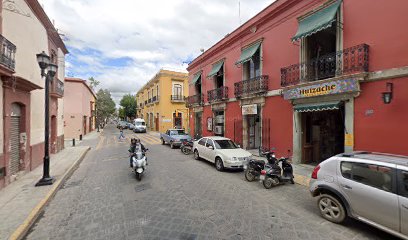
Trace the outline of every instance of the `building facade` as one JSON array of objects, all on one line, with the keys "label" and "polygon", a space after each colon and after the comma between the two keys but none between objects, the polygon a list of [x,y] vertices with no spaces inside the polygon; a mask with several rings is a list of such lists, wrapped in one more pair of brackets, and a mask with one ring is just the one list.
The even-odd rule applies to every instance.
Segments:
[{"label": "building facade", "polygon": [[4,187],[23,173],[31,170],[42,164],[44,155],[44,139],[45,79],[41,77],[41,72],[35,55],[43,51],[50,56],[50,61],[58,66],[58,70],[50,86],[50,152],[55,153],[64,148],[63,114],[63,92],[65,69],[65,56],[68,52],[56,29],[40,5],[36,0],[19,0],[11,1],[7,0],[0,3],[1,10],[0,37],[2,44],[0,66],[1,83],[0,88],[0,147],[0,188]]},{"label": "building facade", "polygon": [[316,0],[312,1],[290,0],[279,0],[270,5],[191,62],[189,66],[189,96],[187,100],[191,114],[190,128],[192,134],[209,135],[223,135],[234,140],[247,149],[275,147],[278,155],[287,155],[288,150],[292,151],[294,161],[300,163],[316,163],[338,153],[360,150],[408,155],[408,148],[404,137],[408,134],[408,108],[408,47],[404,44],[408,39],[408,32],[403,30],[403,24],[408,22],[408,16],[403,9],[408,9],[408,2],[401,0],[373,4],[368,0]]},{"label": "building facade", "polygon": [[188,74],[174,71],[161,69],[155,76],[138,91],[136,95],[137,109],[137,117],[144,119],[149,130],[164,132],[168,129],[173,127],[184,128],[188,128],[188,109],[185,104],[185,96],[187,96],[188,90]]},{"label": "building facade", "polygon": [[95,110],[96,96],[94,92],[87,83],[86,81],[78,78],[65,78],[65,87],[64,100],[65,104],[64,109],[64,133],[66,139],[80,139],[85,135],[95,130],[96,122]]}]

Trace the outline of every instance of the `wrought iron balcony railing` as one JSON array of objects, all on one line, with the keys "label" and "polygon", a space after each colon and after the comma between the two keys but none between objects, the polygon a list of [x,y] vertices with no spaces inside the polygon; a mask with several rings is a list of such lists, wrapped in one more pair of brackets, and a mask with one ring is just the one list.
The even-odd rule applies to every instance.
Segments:
[{"label": "wrought iron balcony railing", "polygon": [[14,71],[15,67],[15,60],[16,46],[4,37],[5,36],[0,35],[1,46],[0,59],[0,64],[1,64]]},{"label": "wrought iron balcony railing", "polygon": [[198,105],[202,105],[204,102],[204,95],[202,94],[195,94],[197,95],[190,96],[186,98],[186,105],[189,106]]},{"label": "wrought iron balcony railing", "polygon": [[234,93],[236,97],[241,97],[246,95],[263,93],[268,91],[268,85],[269,79],[268,75],[262,75],[257,77],[250,79],[238,82],[234,84]]},{"label": "wrought iron balcony railing", "polygon": [[54,79],[50,85],[50,95],[56,97],[60,98],[64,96],[64,82],[61,81],[55,78]]},{"label": "wrought iron balcony railing", "polygon": [[359,45],[336,52],[324,55],[306,62],[292,65],[281,69],[281,86],[284,87],[299,84],[299,83],[320,80],[343,75],[364,72],[368,72],[369,66],[369,46],[366,44],[361,44]]},{"label": "wrought iron balcony railing", "polygon": [[152,103],[152,99],[150,97],[148,100],[148,103]]},{"label": "wrought iron balcony railing", "polygon": [[171,102],[183,102],[184,100],[184,96],[180,95],[171,95]]},{"label": "wrought iron balcony railing", "polygon": [[222,101],[223,100],[228,99],[228,87],[226,86],[221,87],[216,89],[210,90],[207,93],[207,98],[208,102]]},{"label": "wrought iron balcony railing", "polygon": [[149,104],[148,103],[147,99],[146,101],[145,99],[145,105]]}]

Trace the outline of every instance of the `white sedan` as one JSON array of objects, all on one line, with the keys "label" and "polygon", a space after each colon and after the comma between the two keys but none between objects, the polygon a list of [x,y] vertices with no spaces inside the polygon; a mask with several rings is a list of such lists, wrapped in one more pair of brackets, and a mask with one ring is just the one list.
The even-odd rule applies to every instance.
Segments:
[{"label": "white sedan", "polygon": [[209,137],[204,137],[194,142],[193,147],[194,157],[197,161],[201,158],[214,163],[217,170],[221,171],[225,169],[223,168],[242,169],[251,156],[251,153],[237,146],[234,142],[227,138],[215,136]]}]

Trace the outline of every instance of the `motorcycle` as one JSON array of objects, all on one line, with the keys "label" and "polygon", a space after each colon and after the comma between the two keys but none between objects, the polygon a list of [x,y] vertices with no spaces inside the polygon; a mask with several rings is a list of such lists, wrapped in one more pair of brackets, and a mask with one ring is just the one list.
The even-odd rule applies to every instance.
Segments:
[{"label": "motorcycle", "polygon": [[193,145],[193,140],[188,140],[190,141],[185,140],[187,141],[183,141],[180,147],[181,152],[185,154],[186,155],[190,155],[188,154],[192,153]]},{"label": "motorcycle", "polygon": [[277,160],[275,155],[273,151],[268,151],[264,152],[262,151],[261,155],[266,157],[267,161],[267,165],[263,160],[250,159],[248,163],[244,165],[245,175],[246,180],[250,182],[254,181],[257,178],[261,175],[261,171],[266,167],[264,166],[274,164]]},{"label": "motorcycle", "polygon": [[[135,154],[134,152],[132,155],[132,168],[135,173],[136,177],[140,182],[146,169],[146,165],[147,165],[145,152],[143,152],[140,148],[136,148]],[[145,151],[149,150],[146,147]]]},{"label": "motorcycle", "polygon": [[[276,160],[275,164],[271,164],[265,165],[265,169],[261,170],[261,174],[260,179],[263,183],[264,187],[267,189],[269,189],[281,183],[284,183],[289,182],[292,184],[296,183],[294,181],[293,168],[290,162],[289,161],[289,157],[282,157],[277,161]],[[281,163],[281,166],[279,166],[279,163]],[[287,152],[290,153],[290,151]]]}]

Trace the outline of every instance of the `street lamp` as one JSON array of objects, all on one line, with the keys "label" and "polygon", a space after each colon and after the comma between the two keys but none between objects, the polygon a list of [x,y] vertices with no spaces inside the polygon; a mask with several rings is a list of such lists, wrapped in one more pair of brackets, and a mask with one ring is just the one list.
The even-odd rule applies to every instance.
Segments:
[{"label": "street lamp", "polygon": [[[49,84],[53,79],[57,71],[58,66],[54,64],[50,63],[50,58],[44,51],[41,53],[36,55],[39,66],[41,70],[41,76],[45,78],[45,130],[44,134],[45,134],[43,166],[43,177],[37,182],[35,186],[53,185],[54,178],[50,177],[49,170],[50,159],[49,158]],[[45,69],[48,71],[45,73]]]}]

